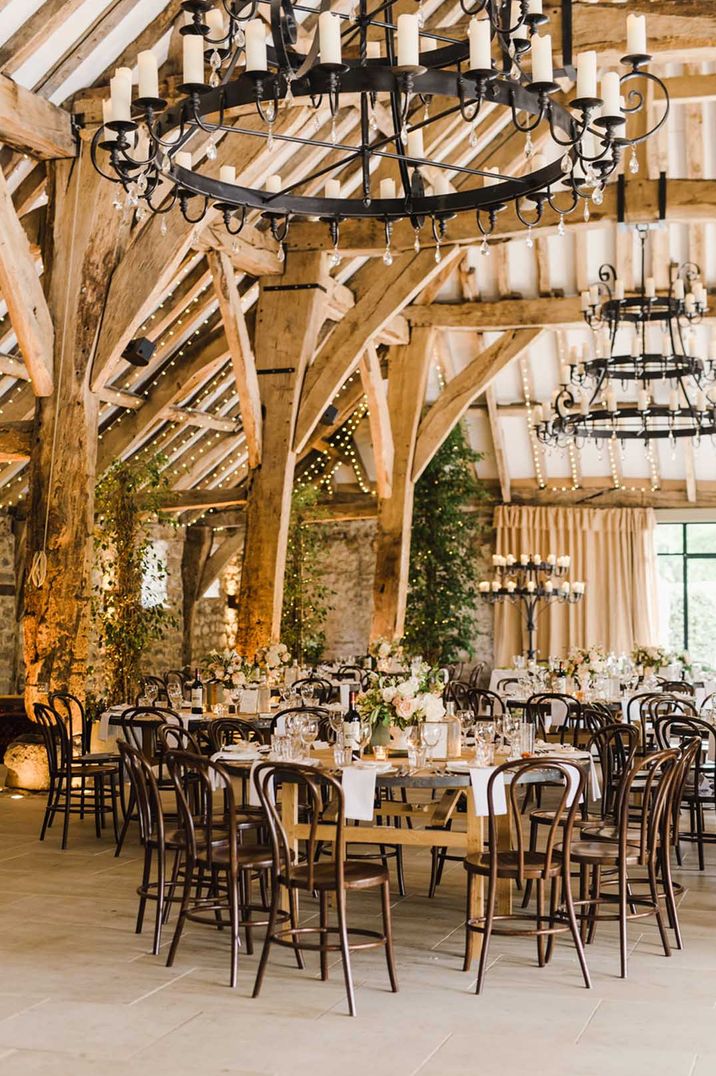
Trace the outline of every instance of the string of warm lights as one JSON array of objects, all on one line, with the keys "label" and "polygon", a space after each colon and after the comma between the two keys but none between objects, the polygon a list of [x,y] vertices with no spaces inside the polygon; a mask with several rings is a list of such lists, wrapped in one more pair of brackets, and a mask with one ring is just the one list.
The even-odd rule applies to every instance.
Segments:
[{"label": "string of warm lights", "polygon": [[544,489],[546,485],[542,469],[540,450],[534,431],[534,427],[532,419],[532,409],[533,405],[531,394],[530,382],[527,361],[524,357],[520,359],[520,371],[526,410],[526,418],[528,425],[528,433],[537,483],[540,489]]}]

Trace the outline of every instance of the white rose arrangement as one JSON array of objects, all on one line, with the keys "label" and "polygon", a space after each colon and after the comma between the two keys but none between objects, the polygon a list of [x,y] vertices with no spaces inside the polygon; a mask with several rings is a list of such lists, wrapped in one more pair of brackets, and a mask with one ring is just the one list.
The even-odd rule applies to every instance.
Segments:
[{"label": "white rose arrangement", "polygon": [[203,660],[202,667],[206,676],[226,684],[230,683],[238,687],[245,686],[250,674],[250,665],[233,649],[227,649],[222,651],[212,650]]},{"label": "white rose arrangement", "polygon": [[426,721],[440,721],[446,712],[442,699],[443,684],[438,675],[438,671],[420,660],[412,664],[410,677],[397,683],[389,682],[385,676],[379,676],[371,686],[359,694],[356,701],[357,709],[362,716],[369,719],[373,727],[381,725],[385,727],[396,726],[402,729]]}]

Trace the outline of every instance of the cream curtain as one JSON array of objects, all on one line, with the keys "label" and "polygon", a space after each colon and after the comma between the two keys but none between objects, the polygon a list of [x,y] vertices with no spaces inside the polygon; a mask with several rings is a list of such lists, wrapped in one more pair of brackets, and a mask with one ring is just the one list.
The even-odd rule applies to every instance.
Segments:
[{"label": "cream curtain", "polygon": [[[540,553],[544,560],[549,553],[572,556],[568,579],[586,581],[586,594],[580,603],[566,607],[556,603],[538,614],[537,645],[540,657],[563,656],[571,646],[600,645],[617,653],[629,651],[635,644],[652,645],[658,643],[657,574],[655,543],[655,517],[652,509],[613,509],[515,506],[503,505],[495,509],[496,552],[502,554]],[[501,602],[495,605],[495,666],[510,667],[514,655],[526,649],[526,634],[519,607]]]}]

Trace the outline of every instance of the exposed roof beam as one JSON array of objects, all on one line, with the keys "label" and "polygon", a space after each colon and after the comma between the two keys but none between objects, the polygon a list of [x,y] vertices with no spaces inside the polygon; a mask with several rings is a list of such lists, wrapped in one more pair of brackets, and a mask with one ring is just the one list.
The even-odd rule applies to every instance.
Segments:
[{"label": "exposed roof beam", "polygon": [[540,335],[541,329],[522,329],[505,333],[501,338],[479,354],[450,381],[423,418],[419,428],[414,458],[412,478],[416,481],[474,399],[482,393],[502,369],[524,351]]},{"label": "exposed roof beam", "polygon": [[387,385],[382,376],[380,361],[374,343],[369,341],[360,362],[360,374],[368,405],[368,415],[374,458],[376,477],[376,489],[379,497],[383,498],[391,496],[394,455],[394,444],[387,398]]},{"label": "exposed roof beam", "polygon": [[162,510],[168,512],[181,512],[194,509],[224,508],[234,506],[246,506],[246,491],[241,489],[212,489],[206,490],[166,491],[160,496]]},{"label": "exposed roof beam", "polygon": [[0,141],[20,151],[42,159],[76,157],[77,147],[72,128],[72,121],[69,113],[19,85],[5,75],[0,74]]}]

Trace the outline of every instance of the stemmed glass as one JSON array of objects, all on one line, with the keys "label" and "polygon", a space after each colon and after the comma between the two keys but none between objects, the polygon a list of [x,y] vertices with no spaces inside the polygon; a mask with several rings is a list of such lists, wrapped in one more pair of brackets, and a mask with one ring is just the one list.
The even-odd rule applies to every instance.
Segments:
[{"label": "stemmed glass", "polygon": [[235,713],[239,713],[239,704],[243,690],[241,686],[232,682],[228,690],[229,698],[234,708]]},{"label": "stemmed glass", "polygon": [[438,744],[440,740],[442,729],[441,725],[436,722],[423,722],[420,728],[421,739],[424,746],[428,749],[429,761],[431,769],[433,768],[432,752]]},{"label": "stemmed glass", "polygon": [[361,718],[360,723],[360,728],[359,732],[361,755],[370,742],[372,735],[372,722],[368,719]]},{"label": "stemmed glass", "polygon": [[144,694],[149,706],[153,706],[157,699],[158,695],[158,688],[156,684],[150,682],[144,685]]},{"label": "stemmed glass", "polygon": [[329,713],[329,725],[335,736],[335,743],[342,746],[343,738],[343,713],[339,710],[331,710]]},{"label": "stemmed glass", "polygon": [[299,736],[308,756],[310,754],[311,745],[317,740],[318,733],[318,722],[315,717],[307,716],[301,720]]},{"label": "stemmed glass", "polygon": [[476,718],[472,709],[466,709],[457,711],[457,716],[460,722],[461,728],[461,738],[463,747],[467,747],[469,739],[474,733],[474,729]]},{"label": "stemmed glass", "polygon": [[181,708],[181,704],[183,697],[181,687],[176,683],[170,683],[167,689],[168,697],[171,709],[178,713]]}]

